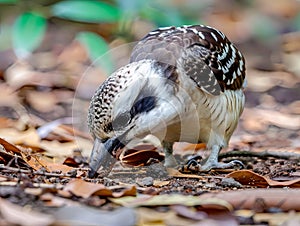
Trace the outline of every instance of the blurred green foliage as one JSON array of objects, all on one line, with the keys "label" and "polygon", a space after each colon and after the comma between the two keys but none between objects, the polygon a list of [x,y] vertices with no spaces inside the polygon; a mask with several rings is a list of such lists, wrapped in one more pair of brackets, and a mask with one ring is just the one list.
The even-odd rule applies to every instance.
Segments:
[{"label": "blurred green foliage", "polygon": [[[49,20],[53,18],[58,18],[75,23],[88,23],[92,24],[111,23],[116,24],[119,29],[116,33],[125,35],[127,33],[125,24],[130,25],[135,18],[140,18],[144,20],[151,21],[158,26],[182,25],[183,24],[198,23],[193,19],[197,17],[192,13],[182,13],[185,12],[192,12],[192,10],[186,10],[180,11],[177,7],[171,5],[166,2],[147,0],[117,0],[113,1],[83,0],[41,0],[37,1],[21,0],[0,0],[0,13],[7,11],[12,12],[10,15],[15,15],[12,30],[8,24],[1,24],[2,31],[0,35],[0,39],[3,41],[0,50],[6,48],[12,47],[15,53],[18,58],[25,58],[38,48],[43,40],[45,33],[48,28]],[[82,32],[76,35],[76,39],[84,45],[88,53],[91,60],[94,61],[100,56],[107,52],[109,48],[105,40],[95,33],[87,32]],[[107,57],[106,64],[110,68],[112,64]],[[201,12],[197,9],[197,13]]]},{"label": "blurred green foliage", "polygon": [[52,15],[58,17],[70,20],[81,22],[97,23],[110,22],[117,22],[120,18],[120,12],[118,8],[112,5],[102,2],[96,1],[76,0],[71,1],[62,1],[55,4],[51,7],[51,11]]},{"label": "blurred green foliage", "polygon": [[[41,0],[37,1],[21,0],[0,0],[0,13],[5,13],[8,9],[9,14],[15,16],[11,30],[9,24],[1,24],[2,31],[0,35],[1,43],[0,50],[12,47],[17,57],[21,58],[25,58],[38,48],[43,40],[45,33],[48,28],[49,20],[53,18],[58,18],[75,23],[88,23],[92,24],[111,23],[116,24],[119,29],[116,33],[125,35],[127,31],[125,24],[130,24],[136,17],[153,22],[158,26],[180,25],[185,23],[191,23],[195,15],[182,14],[176,7],[171,7],[167,4],[162,4],[157,1],[143,0],[121,0],[109,1],[87,0]],[[85,46],[91,60],[95,61],[97,57],[102,55],[108,51],[108,44],[98,34],[89,32],[81,32],[75,38]],[[105,65],[112,65],[107,59]]]},{"label": "blurred green foliage", "polygon": [[[17,12],[16,17],[13,23],[12,30],[9,29],[9,27],[2,24],[0,25],[6,29],[1,32],[4,33],[10,33],[12,43],[12,47],[18,58],[25,58],[41,44],[48,26],[48,19],[55,17],[65,19],[71,21],[90,23],[98,23],[117,22],[120,18],[120,10],[116,6],[99,1],[78,1],[74,0],[70,1],[30,1],[4,0],[0,0],[1,7],[1,11],[5,11],[5,8]],[[84,44],[90,55],[91,60],[95,60],[95,54],[103,55],[108,49],[108,45],[101,37],[97,37],[99,41],[87,41],[87,38],[82,38],[83,34],[79,35],[78,40]],[[92,38],[88,38],[88,40],[95,39],[96,33]],[[1,34],[1,38],[5,35]]]},{"label": "blurred green foliage", "polygon": [[[50,23],[53,19],[57,18],[64,23],[69,23],[68,26],[76,24],[111,24],[114,29],[116,29],[115,34],[126,36],[130,33],[131,26],[134,20],[139,19],[152,22],[155,26],[177,26],[185,24],[200,24],[201,15],[206,13],[211,6],[212,1],[206,0],[200,1],[186,0],[183,5],[181,1],[167,0],[163,1],[155,0],[39,0],[35,1],[25,0],[0,0],[0,14],[3,21],[3,15],[13,17],[13,26],[10,24],[1,23],[0,42],[0,50],[7,48],[13,48],[16,55],[20,58],[26,57],[38,48],[43,40]],[[93,62],[99,56],[104,54],[109,48],[105,40],[96,33],[92,33],[90,31],[77,34],[76,39],[83,44],[86,48],[90,58]],[[267,16],[262,15],[254,20],[252,29],[255,36],[262,41],[268,41],[269,38],[280,32],[272,20]],[[240,7],[249,8],[253,7],[253,1],[249,0],[232,0],[228,3],[234,3]],[[300,13],[294,20],[293,25],[293,29],[300,30]],[[106,64],[112,65],[110,62]]]},{"label": "blurred green foliage", "polygon": [[297,16],[295,18],[293,25],[295,30],[300,31],[300,11]]},{"label": "blurred green foliage", "polygon": [[38,47],[41,42],[46,30],[46,19],[36,13],[32,12],[26,12],[22,14],[17,18],[16,19],[13,28],[12,36],[13,40],[13,47],[17,56],[24,57],[26,57],[30,52]]}]

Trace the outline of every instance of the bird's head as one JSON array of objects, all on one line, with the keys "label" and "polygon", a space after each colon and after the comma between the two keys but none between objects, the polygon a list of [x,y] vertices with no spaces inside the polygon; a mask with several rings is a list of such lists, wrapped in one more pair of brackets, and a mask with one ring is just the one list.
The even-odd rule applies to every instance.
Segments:
[{"label": "bird's head", "polygon": [[90,163],[91,170],[90,177],[94,176],[95,172],[102,166],[104,170],[108,169],[114,159],[117,150],[123,147],[136,138],[141,138],[151,133],[156,135],[160,134],[162,140],[166,126],[175,122],[183,111],[182,106],[182,100],[174,98],[174,92],[176,92],[176,75],[173,79],[174,73],[174,69],[171,65],[160,64],[151,60],[143,60],[131,63],[123,67],[110,76],[99,88],[94,95],[91,101],[88,116],[88,125],[91,133],[95,140],[91,156]]}]

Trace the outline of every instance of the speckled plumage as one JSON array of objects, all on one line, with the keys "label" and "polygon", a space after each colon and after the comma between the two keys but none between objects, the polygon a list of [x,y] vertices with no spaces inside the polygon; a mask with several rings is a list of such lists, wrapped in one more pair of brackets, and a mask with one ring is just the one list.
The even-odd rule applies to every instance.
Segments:
[{"label": "speckled plumage", "polygon": [[[88,116],[88,123],[90,131],[94,137],[97,136],[103,139],[108,136],[105,134],[112,132],[111,123],[113,119],[111,113],[113,105],[111,104],[118,93],[118,91],[125,87],[128,81],[133,79],[125,75],[133,69],[133,65],[128,65],[121,68],[113,74],[106,80],[104,82],[97,90],[92,98],[90,105]],[[136,62],[135,65],[139,65]]]},{"label": "speckled plumage", "polygon": [[222,32],[210,27],[199,25],[190,26],[161,28],[151,32],[134,47],[131,57],[130,63],[113,74],[99,87],[91,101],[89,110],[88,123],[91,133],[95,139],[95,143],[91,157],[91,177],[102,165],[105,169],[103,157],[97,157],[101,148],[101,154],[107,151],[115,156],[116,149],[124,147],[127,143],[136,138],[141,138],[150,133],[161,139],[166,155],[166,166],[174,165],[175,160],[172,155],[172,143],[178,141],[182,141],[195,143],[200,142],[206,143],[208,148],[212,150],[211,156],[201,169],[208,170],[212,168],[223,168],[232,166],[232,164],[217,163],[217,157],[221,148],[227,145],[244,107],[244,100],[243,87],[245,76],[245,62],[243,56]]},{"label": "speckled plumage", "polygon": [[[181,63],[187,75],[196,82],[198,86],[211,93],[217,95],[226,89],[234,90],[242,88],[245,76],[245,62],[241,53],[227,38],[223,33],[211,27],[200,25],[192,25],[194,26],[173,27],[158,29],[151,32],[136,45],[131,56],[131,62],[138,61],[142,59],[153,59],[171,65],[177,65]],[[208,82],[209,78],[212,81]],[[215,81],[219,82],[216,85]]]}]

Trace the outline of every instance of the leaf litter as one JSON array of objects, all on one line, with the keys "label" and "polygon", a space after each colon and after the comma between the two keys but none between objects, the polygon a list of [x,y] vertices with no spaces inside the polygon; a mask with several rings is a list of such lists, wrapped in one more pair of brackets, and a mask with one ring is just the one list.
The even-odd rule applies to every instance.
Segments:
[{"label": "leaf litter", "polygon": [[[259,70],[259,65],[248,55],[248,87],[246,91],[246,106],[238,127],[228,147],[220,156],[220,160],[225,162],[237,158],[245,164],[246,169],[236,171],[228,170],[216,170],[209,173],[189,172],[184,173],[174,169],[166,170],[163,166],[163,155],[159,146],[151,144],[143,144],[119,153],[119,160],[108,177],[87,178],[88,168],[88,158],[92,145],[91,139],[82,123],[87,119],[83,112],[76,112],[80,115],[72,118],[72,105],[74,96],[81,98],[80,107],[88,106],[91,90],[105,79],[105,73],[99,68],[90,68],[91,79],[81,86],[81,90],[75,91],[81,75],[87,70],[87,55],[80,43],[73,41],[64,45],[60,52],[38,52],[33,54],[30,59],[16,62],[1,71],[0,86],[3,94],[0,99],[0,225],[100,225],[142,225],[152,224],[169,225],[208,225],[217,224],[228,225],[251,224],[259,225],[266,222],[275,225],[291,222],[295,225],[299,222],[300,144],[299,98],[300,78],[296,67],[289,67],[285,70],[272,64],[271,71]],[[196,154],[206,158],[208,153],[204,144],[176,143],[174,147],[177,161],[183,163],[191,156]],[[294,53],[289,55],[283,52],[283,62],[298,58]],[[70,119],[74,120],[77,127],[72,129]],[[249,42],[244,48],[253,49]],[[220,12],[219,17],[230,20]],[[288,38],[284,45],[290,44]],[[211,18],[212,25],[215,19]]]}]

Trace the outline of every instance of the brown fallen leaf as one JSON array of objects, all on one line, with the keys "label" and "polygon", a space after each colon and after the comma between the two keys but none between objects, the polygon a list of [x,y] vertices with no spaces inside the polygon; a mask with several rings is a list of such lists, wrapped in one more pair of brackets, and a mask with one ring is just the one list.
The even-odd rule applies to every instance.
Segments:
[{"label": "brown fallen leaf", "polygon": [[108,189],[102,184],[98,184],[87,182],[81,179],[73,179],[67,184],[65,186],[63,190],[66,191],[68,191],[73,194],[80,197],[87,198],[91,196],[95,193],[97,192],[97,195],[104,196],[112,196],[112,191]]},{"label": "brown fallen leaf", "polygon": [[[116,198],[124,196],[136,196],[137,190],[135,186],[131,185],[127,186],[113,186],[108,188],[111,190],[120,190],[122,191],[114,192],[113,191],[112,197]],[[97,191],[96,193],[93,194],[96,195],[97,195]]]},{"label": "brown fallen leaf", "polygon": [[29,167],[29,166],[20,155],[19,156],[21,150],[15,146],[4,140],[0,138],[0,163],[5,165],[9,163],[12,166],[18,165],[20,168],[20,166],[25,167]]},{"label": "brown fallen leaf", "polygon": [[255,205],[259,203],[263,202],[266,209],[274,207],[282,210],[283,211],[289,211],[291,210],[296,211],[300,211],[300,189],[286,189],[274,188],[264,189],[258,188],[260,189],[250,189],[246,190],[230,191],[214,193],[203,193],[200,197],[204,199],[214,198],[221,199],[228,202],[236,209],[254,209]]},{"label": "brown fallen leaf", "polygon": [[29,152],[23,151],[22,150],[21,155],[22,157],[25,162],[35,170],[39,170],[42,168],[46,169],[48,171],[46,172],[60,171],[65,174],[66,173],[71,172],[69,171],[74,170],[74,168],[63,164],[61,163],[53,162],[53,160],[51,160],[44,155],[36,155]]},{"label": "brown fallen leaf", "polygon": [[275,181],[266,177],[260,175],[249,170],[238,170],[240,171],[235,171],[227,175],[226,177],[234,178],[237,181],[244,185],[247,185],[261,187],[270,187],[268,186],[275,187],[286,187],[286,186],[294,188],[300,188],[300,178],[288,181]]},{"label": "brown fallen leaf", "polygon": [[25,162],[35,170],[38,170],[42,168],[46,168],[46,164],[44,163],[42,163],[42,161],[40,157],[34,155],[30,156],[22,152],[21,153],[22,157]]},{"label": "brown fallen leaf", "polygon": [[2,145],[5,149],[6,151],[11,153],[12,154],[20,154],[21,150],[19,148],[12,144],[1,138],[0,139],[0,145]]},{"label": "brown fallen leaf", "polygon": [[87,182],[81,179],[73,179],[64,187],[64,191],[67,191],[77,196],[85,198],[89,198],[91,196],[95,195],[107,197],[112,197],[131,196],[135,196],[136,194],[136,190],[135,186],[125,187],[119,187],[119,189],[123,189],[123,191],[118,192],[114,192],[109,188],[108,188],[102,184],[98,184]]},{"label": "brown fallen leaf", "polygon": [[176,169],[172,168],[168,168],[167,171],[169,175],[169,176],[181,178],[194,178],[202,180],[205,180],[205,178],[199,175],[193,174],[184,174],[180,172]]},{"label": "brown fallen leaf", "polygon": [[134,166],[147,165],[148,161],[151,159],[157,159],[158,161],[162,161],[164,158],[164,156],[159,153],[154,145],[146,144],[141,144],[143,145],[139,145],[131,149],[126,150],[122,152],[121,153],[119,158],[122,163]]},{"label": "brown fallen leaf", "polygon": [[74,167],[79,167],[79,163],[77,162],[76,161],[73,157],[68,157],[64,160],[63,164]]},{"label": "brown fallen leaf", "polygon": [[174,205],[195,206],[202,206],[203,208],[218,209],[226,210],[231,211],[232,207],[229,202],[224,200],[220,198],[202,198],[202,196],[190,196],[178,194],[164,194],[162,195],[157,195],[153,196],[149,195],[144,195],[136,197],[128,197],[130,196],[119,198],[108,198],[113,202],[127,207],[148,206],[163,206]]},{"label": "brown fallen leaf", "polygon": [[171,182],[170,181],[166,181],[154,180],[153,185],[153,186],[158,187],[162,187],[167,185]]}]

